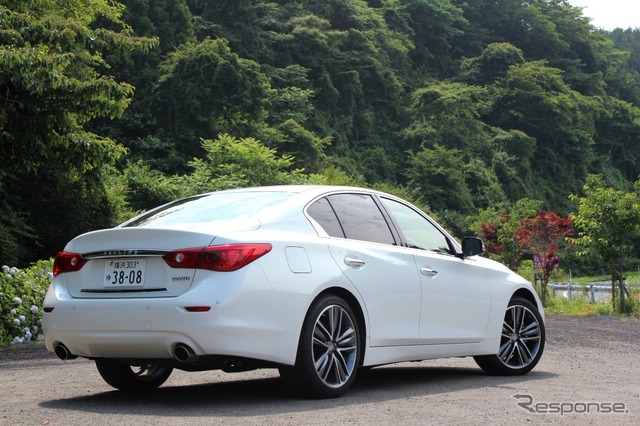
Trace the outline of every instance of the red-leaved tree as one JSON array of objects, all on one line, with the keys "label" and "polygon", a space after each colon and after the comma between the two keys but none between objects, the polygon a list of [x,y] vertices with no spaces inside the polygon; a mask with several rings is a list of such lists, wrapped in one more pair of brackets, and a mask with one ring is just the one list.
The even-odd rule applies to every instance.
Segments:
[{"label": "red-leaved tree", "polygon": [[514,231],[520,223],[520,219],[508,214],[499,214],[491,221],[479,223],[477,233],[483,241],[487,252],[495,256],[496,260],[500,261],[513,270],[517,270],[521,263],[522,259],[522,251],[519,243],[514,237]]},{"label": "red-leaved tree", "polygon": [[534,264],[535,268],[541,270],[541,296],[543,304],[546,303],[546,297],[547,285],[552,271],[559,266],[560,260],[570,247],[569,245],[565,243],[565,238],[573,236],[573,224],[571,218],[564,218],[552,212],[537,211],[533,218],[526,218],[522,220],[522,224],[515,232],[515,236],[523,250],[532,254],[534,258]]}]

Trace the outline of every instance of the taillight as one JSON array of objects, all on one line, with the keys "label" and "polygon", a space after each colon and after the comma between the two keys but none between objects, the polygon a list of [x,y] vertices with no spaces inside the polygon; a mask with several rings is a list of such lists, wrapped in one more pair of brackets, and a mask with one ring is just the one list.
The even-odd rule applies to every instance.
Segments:
[{"label": "taillight", "polygon": [[53,275],[56,276],[61,273],[78,271],[83,267],[87,260],[83,258],[80,254],[69,252],[58,252],[55,258],[53,268]]},{"label": "taillight", "polygon": [[173,251],[163,256],[163,258],[168,265],[173,268],[187,268],[204,269],[221,272],[229,272],[238,270],[259,258],[269,252],[272,248],[271,244],[265,243],[250,243],[246,244],[233,244],[182,249]]}]

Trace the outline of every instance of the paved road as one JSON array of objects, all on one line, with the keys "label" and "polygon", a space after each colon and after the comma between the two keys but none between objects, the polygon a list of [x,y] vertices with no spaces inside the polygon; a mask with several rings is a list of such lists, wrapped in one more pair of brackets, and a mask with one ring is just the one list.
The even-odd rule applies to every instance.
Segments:
[{"label": "paved road", "polygon": [[521,377],[491,377],[484,374],[471,359],[451,359],[398,364],[374,369],[359,379],[351,390],[342,398],[330,400],[296,400],[286,395],[274,370],[263,370],[238,374],[215,372],[189,373],[176,371],[163,387],[154,393],[133,395],[115,391],[103,382],[90,360],[60,361],[37,345],[0,351],[0,425],[174,425],[248,424],[259,425],[315,425],[374,424],[378,425],[467,424],[594,424],[623,425],[640,424],[640,321],[607,317],[591,317],[583,318],[551,316],[547,319],[548,345],[540,364],[531,374]]}]

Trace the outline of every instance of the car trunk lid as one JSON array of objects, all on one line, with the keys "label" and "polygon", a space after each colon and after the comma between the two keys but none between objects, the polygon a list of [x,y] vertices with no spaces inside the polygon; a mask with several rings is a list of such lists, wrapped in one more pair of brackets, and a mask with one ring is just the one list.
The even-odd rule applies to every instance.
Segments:
[{"label": "car trunk lid", "polygon": [[164,261],[163,256],[174,250],[189,247],[202,247],[210,245],[215,237],[216,233],[171,229],[135,228],[114,228],[81,235],[68,244],[64,251],[79,253],[87,261],[80,270],[61,274],[57,277],[65,280],[68,292],[73,298],[127,298],[150,297],[176,297],[188,291],[192,284],[196,269],[172,268]]}]

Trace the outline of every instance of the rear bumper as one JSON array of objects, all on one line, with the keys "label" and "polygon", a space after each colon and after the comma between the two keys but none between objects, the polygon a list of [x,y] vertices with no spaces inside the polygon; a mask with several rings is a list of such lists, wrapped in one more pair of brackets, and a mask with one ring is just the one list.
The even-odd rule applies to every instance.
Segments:
[{"label": "rear bumper", "polygon": [[[51,288],[45,299],[44,306],[54,309],[43,316],[43,328],[47,349],[53,352],[57,345],[64,344],[72,355],[91,358],[170,359],[174,357],[176,345],[183,344],[192,348],[196,356],[214,355],[235,356],[291,365],[295,362],[300,330],[309,302],[309,296],[275,291],[267,285],[240,291],[224,291],[224,285],[212,293],[210,286],[200,285],[181,296],[168,298],[108,299],[74,299],[64,290],[63,286]],[[186,310],[187,306],[211,306],[208,312],[190,312]]]}]

